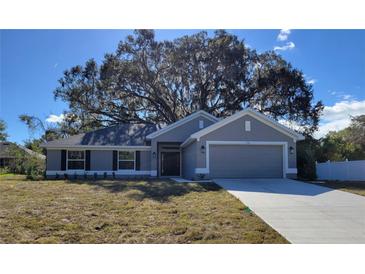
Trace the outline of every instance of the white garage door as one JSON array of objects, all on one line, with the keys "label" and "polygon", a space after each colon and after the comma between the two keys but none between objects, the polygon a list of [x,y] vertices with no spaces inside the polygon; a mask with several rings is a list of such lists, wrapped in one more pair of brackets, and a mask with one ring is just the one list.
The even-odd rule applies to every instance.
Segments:
[{"label": "white garage door", "polygon": [[210,145],[209,154],[210,176],[213,178],[283,178],[283,147],[279,145]]}]

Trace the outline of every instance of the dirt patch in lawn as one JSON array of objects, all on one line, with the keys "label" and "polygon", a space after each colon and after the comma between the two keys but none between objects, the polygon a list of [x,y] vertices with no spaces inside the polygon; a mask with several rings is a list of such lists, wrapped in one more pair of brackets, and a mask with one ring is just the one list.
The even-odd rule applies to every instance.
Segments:
[{"label": "dirt patch in lawn", "polygon": [[215,184],[178,183],[165,180],[137,181],[66,181],[62,180],[42,181],[28,181],[15,177],[0,177],[0,243],[288,243],[284,238],[259,218],[239,201]]},{"label": "dirt patch in lawn", "polygon": [[360,195],[365,196],[365,181],[314,181],[310,183],[331,188],[349,192],[352,193]]}]

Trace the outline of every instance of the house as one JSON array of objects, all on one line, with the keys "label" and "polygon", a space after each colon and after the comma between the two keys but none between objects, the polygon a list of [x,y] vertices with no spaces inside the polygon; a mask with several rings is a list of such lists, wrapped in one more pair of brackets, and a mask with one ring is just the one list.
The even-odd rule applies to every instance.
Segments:
[{"label": "house", "polygon": [[14,160],[15,162],[16,157],[13,150],[16,150],[21,151],[27,154],[38,158],[44,160],[45,156],[20,145],[13,143],[5,141],[6,142],[0,142],[0,168],[11,167],[14,165]]},{"label": "house", "polygon": [[189,179],[216,178],[276,178],[295,177],[297,172],[296,165],[296,141],[305,139],[302,135],[284,126],[272,119],[252,109],[246,109],[224,119],[219,119],[204,111],[198,111],[174,123],[160,129],[150,124],[123,124],[69,137],[69,138],[49,142],[42,145],[47,150],[46,173],[49,177],[66,174],[94,175],[133,176],[170,177],[179,176]]}]

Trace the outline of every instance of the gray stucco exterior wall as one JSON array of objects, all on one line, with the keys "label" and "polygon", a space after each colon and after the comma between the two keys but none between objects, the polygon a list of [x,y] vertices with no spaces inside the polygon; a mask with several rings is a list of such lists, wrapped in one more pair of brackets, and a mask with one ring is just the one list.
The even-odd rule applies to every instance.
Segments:
[{"label": "gray stucco exterior wall", "polygon": [[47,162],[46,168],[47,170],[56,171],[61,170],[61,150],[49,150],[48,148],[47,153],[47,159],[46,164]]},{"label": "gray stucco exterior wall", "polygon": [[[113,171],[113,150],[90,150],[90,171]],[[47,150],[47,171],[61,171],[61,150]],[[140,151],[140,170],[149,171],[151,164],[151,151]]]},{"label": "gray stucco exterior wall", "polygon": [[182,149],[182,160],[183,158],[182,165],[182,174],[184,178],[190,179],[194,179],[195,175],[196,159],[197,150],[197,146],[196,141],[188,146]]},{"label": "gray stucco exterior wall", "polygon": [[[244,115],[244,116],[214,131],[213,131],[202,137],[200,139],[198,143],[198,148],[202,145],[206,146],[206,141],[265,141],[269,142],[271,141],[284,142],[288,142],[288,149],[293,146],[294,150],[293,155],[288,152],[288,168],[296,168],[296,144],[292,138],[265,124],[253,117],[249,115]],[[205,154],[201,153],[197,153],[197,168],[205,168]],[[251,122],[251,131],[245,131],[244,125],[246,120]]]},{"label": "gray stucco exterior wall", "polygon": [[147,171],[151,170],[151,151],[141,151],[140,154],[140,170],[145,170]]},{"label": "gray stucco exterior wall", "polygon": [[152,150],[151,153],[156,152],[157,157],[151,159],[151,170],[157,170],[158,166],[157,167],[158,160],[157,142],[178,142],[182,143],[192,134],[200,130],[199,125],[199,121],[202,120],[204,121],[204,128],[205,128],[213,124],[214,122],[208,119],[203,116],[199,116],[186,123],[167,132],[151,140],[151,146]]},{"label": "gray stucco exterior wall", "polygon": [[100,150],[91,150],[90,153],[90,170],[93,171],[112,171],[113,169],[113,151],[111,150],[106,151]]},{"label": "gray stucco exterior wall", "polygon": [[[91,170],[100,171],[112,171],[113,169],[113,151],[111,150],[93,150],[92,152],[91,150],[90,168]],[[150,171],[150,164],[151,152],[149,151],[140,151],[140,170]]]}]

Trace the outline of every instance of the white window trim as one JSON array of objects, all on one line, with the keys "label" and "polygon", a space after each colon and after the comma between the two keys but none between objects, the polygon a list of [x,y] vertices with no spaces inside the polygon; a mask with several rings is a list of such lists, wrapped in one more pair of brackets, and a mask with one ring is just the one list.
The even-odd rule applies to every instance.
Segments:
[{"label": "white window trim", "polygon": [[204,120],[199,120],[199,129],[203,129],[204,127]]},{"label": "white window trim", "polygon": [[[86,165],[86,150],[78,149],[69,149],[67,150],[66,151],[66,171],[77,172],[81,171],[85,171]],[[83,151],[84,153],[84,159],[69,159],[68,156],[68,152],[71,151]],[[84,169],[69,169],[68,166],[68,162],[71,161],[83,161],[84,163]]]},{"label": "white window trim", "polygon": [[286,178],[286,174],[288,173],[292,173],[293,170],[288,168],[288,143],[286,142],[277,142],[255,141],[206,141],[206,146],[205,161],[206,167],[204,168],[196,168],[195,171],[196,174],[209,174],[210,172],[210,166],[209,155],[210,145],[275,145],[282,146],[283,160],[283,168],[282,175],[283,173],[283,178]]},{"label": "white window trim", "polygon": [[[118,150],[118,171],[123,171],[127,172],[130,171],[136,171],[136,151],[134,150]],[[125,161],[130,162],[133,160],[123,160],[119,159],[119,152],[124,152],[122,151],[133,152],[134,154],[134,168],[132,169],[120,169],[119,166],[119,162],[121,161]]]}]

